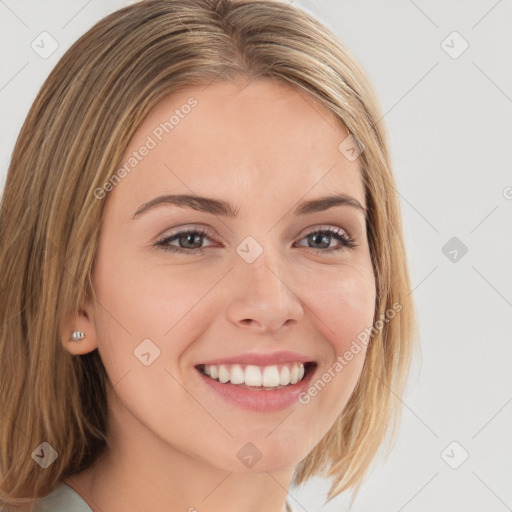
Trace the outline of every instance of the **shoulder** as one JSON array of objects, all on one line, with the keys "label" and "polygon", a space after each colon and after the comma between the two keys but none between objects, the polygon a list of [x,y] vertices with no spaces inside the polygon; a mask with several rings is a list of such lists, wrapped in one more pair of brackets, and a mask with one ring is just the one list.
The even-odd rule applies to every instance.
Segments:
[{"label": "shoulder", "polygon": [[45,497],[39,500],[36,508],[36,512],[92,512],[91,508],[90,508],[80,495],[73,490],[73,488],[61,481],[52,492]]}]

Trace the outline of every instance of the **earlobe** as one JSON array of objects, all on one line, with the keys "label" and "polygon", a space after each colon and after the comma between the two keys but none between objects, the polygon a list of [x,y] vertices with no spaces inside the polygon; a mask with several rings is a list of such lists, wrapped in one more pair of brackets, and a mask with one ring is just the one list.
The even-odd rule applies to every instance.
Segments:
[{"label": "earlobe", "polygon": [[60,335],[64,348],[72,354],[77,355],[88,353],[98,347],[96,328],[92,314],[86,309],[80,309],[78,313],[68,313],[61,323]]}]

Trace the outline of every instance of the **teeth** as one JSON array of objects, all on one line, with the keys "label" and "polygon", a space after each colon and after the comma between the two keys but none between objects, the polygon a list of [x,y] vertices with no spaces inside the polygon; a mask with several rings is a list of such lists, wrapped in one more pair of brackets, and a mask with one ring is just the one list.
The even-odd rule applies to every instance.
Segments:
[{"label": "teeth", "polygon": [[230,374],[228,370],[225,365],[220,365],[219,367],[218,374],[219,382],[224,383],[228,382],[230,378]]},{"label": "teeth", "polygon": [[[209,368],[209,376],[213,379],[217,379],[219,374],[219,371],[218,366],[214,365],[211,365],[207,368]],[[206,367],[208,365],[205,365],[205,369]]]},{"label": "teeth", "polygon": [[262,386],[262,375],[259,367],[251,365],[246,366],[245,374],[244,383],[249,386]]},{"label": "teeth", "polygon": [[274,387],[280,385],[280,374],[277,366],[269,366],[264,368],[262,379],[264,387]]},{"label": "teeth", "polygon": [[254,365],[247,365],[244,370],[243,366],[239,364],[227,365],[204,365],[202,370],[204,374],[222,383],[243,384],[256,387],[273,388],[294,384],[303,379],[305,372],[303,363],[292,363],[290,364],[282,365],[280,369],[277,365],[261,367]]},{"label": "teeth", "polygon": [[231,367],[230,378],[230,382],[233,384],[243,384],[245,379],[245,373],[243,369],[242,369],[240,365],[235,364]]},{"label": "teeth", "polygon": [[293,384],[297,383],[298,379],[299,372],[298,371],[298,367],[294,365],[290,373],[290,383]]},{"label": "teeth", "polygon": [[290,371],[288,367],[289,366],[283,366],[280,373],[280,385],[286,385],[290,384]]}]

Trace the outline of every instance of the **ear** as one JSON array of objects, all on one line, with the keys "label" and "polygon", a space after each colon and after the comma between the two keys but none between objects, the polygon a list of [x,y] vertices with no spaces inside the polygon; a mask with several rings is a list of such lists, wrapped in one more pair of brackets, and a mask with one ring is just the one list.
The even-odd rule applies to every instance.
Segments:
[{"label": "ear", "polygon": [[[61,341],[65,349],[73,355],[78,355],[88,353],[98,348],[98,339],[96,326],[94,320],[94,311],[90,302],[88,302],[77,312],[65,314],[61,321],[60,330]],[[75,342],[71,337],[74,331],[80,331],[84,333],[85,337]]]}]

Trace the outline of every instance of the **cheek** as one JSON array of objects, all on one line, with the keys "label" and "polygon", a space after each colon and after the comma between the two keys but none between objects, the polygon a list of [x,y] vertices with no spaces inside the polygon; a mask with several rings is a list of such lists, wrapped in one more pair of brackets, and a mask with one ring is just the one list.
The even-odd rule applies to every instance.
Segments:
[{"label": "cheek", "polygon": [[366,264],[338,269],[331,273],[325,275],[317,280],[318,285],[311,288],[310,299],[307,305],[318,320],[317,327],[322,333],[325,339],[329,341],[336,355],[344,353],[350,346],[353,340],[366,328],[372,324],[374,318],[376,293],[374,277],[371,265]]},{"label": "cheek", "polygon": [[180,360],[193,341],[201,336],[211,320],[216,304],[212,304],[211,294],[219,276],[207,270],[192,273],[184,266],[171,269],[167,266],[126,258],[111,245],[108,259],[106,253],[100,255],[95,272],[95,287],[99,303],[95,313],[96,325],[99,335],[99,351],[111,381],[115,383],[130,371],[130,378],[154,379],[154,385],[158,388],[166,378],[165,369],[178,376]]},{"label": "cheek", "polygon": [[367,348],[362,336],[372,325],[374,320],[376,292],[373,271],[370,263],[359,266],[354,266],[338,269],[329,277],[325,276],[317,281],[323,286],[315,286],[309,295],[308,307],[312,313],[312,318],[316,319],[315,326],[327,342],[326,357],[311,383],[306,395],[298,401],[304,404],[308,404],[321,414],[324,420],[323,428],[333,423],[341,412],[349,399],[357,383],[364,364]]},{"label": "cheek", "polygon": [[[99,336],[99,351],[110,380],[115,388],[115,394],[128,409],[142,422],[153,427],[164,424],[179,438],[187,439],[188,434],[187,425],[181,418],[192,418],[204,413],[193,398],[183,390],[179,364],[181,357],[190,345],[203,331],[208,320],[204,310],[197,306],[219,278],[211,275],[191,278],[171,278],[171,272],[163,266],[134,264],[127,259],[119,258],[100,259],[95,274],[95,286],[99,304],[95,311],[96,325]],[[125,414],[123,407],[115,407],[116,414]],[[178,417],[173,411],[180,410]],[[203,418],[206,424],[209,418]]]}]

